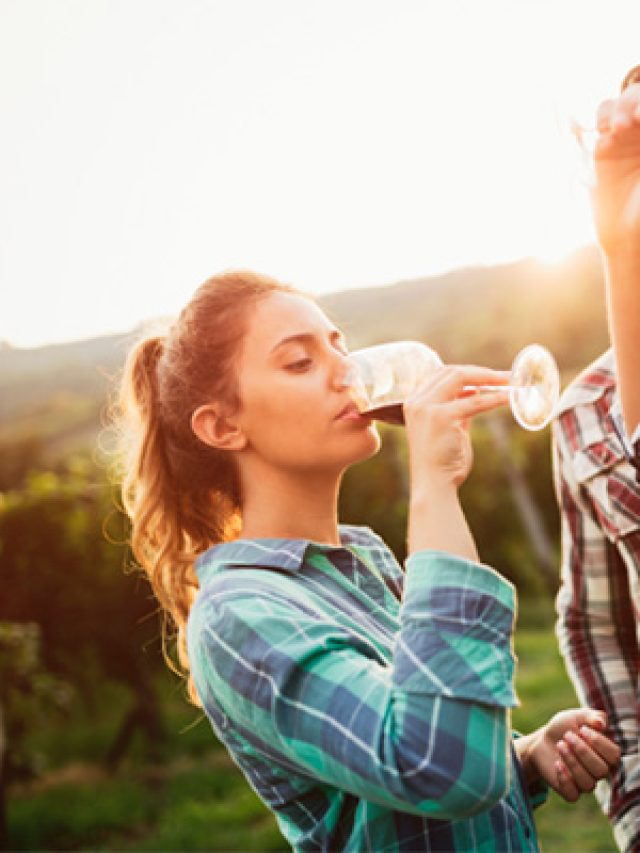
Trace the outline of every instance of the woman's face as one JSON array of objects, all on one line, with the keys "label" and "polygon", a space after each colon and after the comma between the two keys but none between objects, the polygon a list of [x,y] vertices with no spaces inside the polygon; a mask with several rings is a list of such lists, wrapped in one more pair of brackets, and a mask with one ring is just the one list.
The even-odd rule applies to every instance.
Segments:
[{"label": "woman's face", "polygon": [[345,343],[342,335],[315,303],[295,294],[274,292],[258,302],[250,318],[239,361],[239,378],[240,410],[235,419],[247,440],[247,451],[258,454],[263,460],[277,467],[300,471],[343,471],[348,465],[373,456],[380,446],[379,436],[371,420],[358,415],[345,383],[347,372]]}]

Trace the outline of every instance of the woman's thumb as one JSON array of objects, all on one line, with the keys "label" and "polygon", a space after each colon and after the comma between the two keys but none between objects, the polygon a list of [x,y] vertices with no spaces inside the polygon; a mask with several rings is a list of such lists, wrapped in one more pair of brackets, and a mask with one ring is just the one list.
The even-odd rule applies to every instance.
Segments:
[{"label": "woman's thumb", "polygon": [[602,731],[606,728],[607,722],[607,716],[604,711],[593,709],[588,709],[584,715],[584,724],[591,726],[592,728],[596,728]]}]

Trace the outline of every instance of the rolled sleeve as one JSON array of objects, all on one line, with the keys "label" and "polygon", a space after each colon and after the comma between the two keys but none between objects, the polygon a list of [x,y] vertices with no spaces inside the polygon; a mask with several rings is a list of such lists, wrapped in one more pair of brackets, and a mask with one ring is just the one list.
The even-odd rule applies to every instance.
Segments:
[{"label": "rolled sleeve", "polygon": [[407,572],[401,618],[402,627],[397,640],[394,682],[406,692],[444,695],[500,707],[511,707],[518,704],[513,685],[515,659],[512,646],[512,638],[515,609],[515,592],[512,585],[491,568],[443,552],[422,551],[410,556],[406,562]]}]

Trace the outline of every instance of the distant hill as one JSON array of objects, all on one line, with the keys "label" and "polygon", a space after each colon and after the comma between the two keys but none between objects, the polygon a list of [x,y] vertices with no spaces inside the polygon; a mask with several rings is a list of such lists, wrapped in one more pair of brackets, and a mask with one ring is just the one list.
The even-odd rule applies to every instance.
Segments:
[{"label": "distant hill", "polygon": [[[579,370],[607,346],[602,270],[596,248],[587,246],[559,265],[546,265],[529,258],[506,265],[458,269],[444,275],[401,282],[381,287],[340,292],[323,297],[318,301],[345,332],[352,348],[402,338],[423,340],[436,349],[446,362],[471,361],[497,367],[508,367],[518,349],[531,342],[545,343],[554,353],[565,377]],[[99,428],[101,413],[128,348],[139,334],[138,328],[128,333],[31,349],[0,348],[0,452],[8,453],[13,443],[27,437],[44,443],[55,455],[92,440]]]},{"label": "distant hill", "polygon": [[553,350],[562,371],[576,371],[608,345],[602,268],[597,248],[586,247],[558,264],[550,265],[529,258],[503,265],[459,269],[437,277],[406,281],[374,289],[348,291],[329,295],[321,300],[323,307],[346,332],[352,347],[401,338],[421,339],[437,350],[445,361],[472,361],[498,367],[508,367],[517,350],[528,343],[539,342]]},{"label": "distant hill", "polygon": [[107,376],[112,375],[121,365],[127,345],[133,336],[129,334],[102,337],[30,349],[4,348],[0,351],[0,424],[46,398],[62,393],[84,396],[94,396],[103,393]]}]

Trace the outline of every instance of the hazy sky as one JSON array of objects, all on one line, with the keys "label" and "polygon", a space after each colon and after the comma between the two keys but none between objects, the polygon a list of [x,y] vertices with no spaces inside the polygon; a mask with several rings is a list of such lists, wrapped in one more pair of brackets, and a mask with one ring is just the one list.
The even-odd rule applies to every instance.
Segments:
[{"label": "hazy sky", "polygon": [[587,199],[565,123],[570,111],[581,115],[617,87],[628,66],[639,62],[640,2],[632,2],[393,0],[0,0],[0,337],[18,345],[32,345],[127,329],[144,318],[176,312],[206,276],[230,267],[253,267],[315,292],[389,283],[478,262],[495,263],[531,254],[550,260],[592,239]]}]

